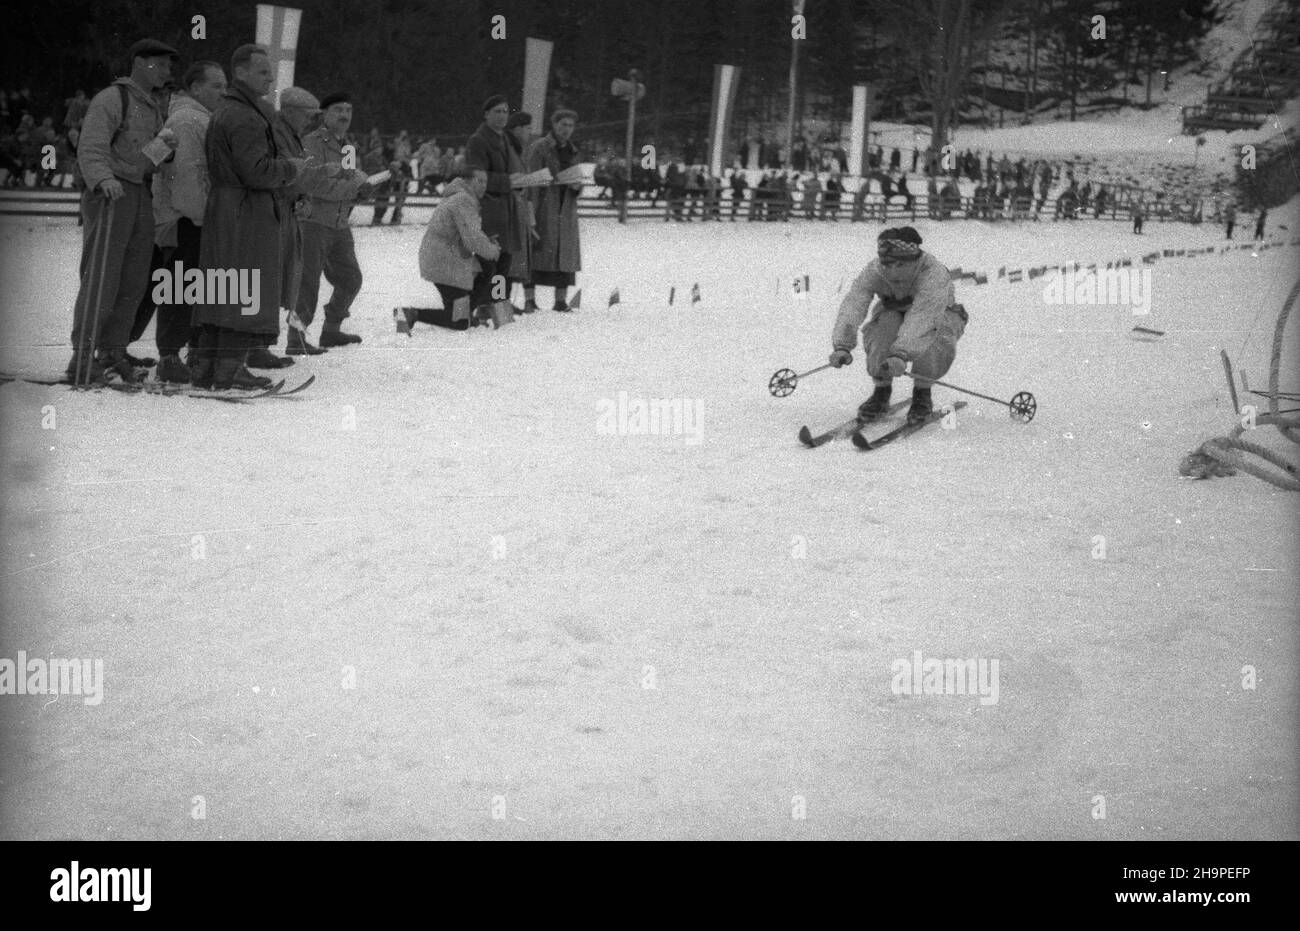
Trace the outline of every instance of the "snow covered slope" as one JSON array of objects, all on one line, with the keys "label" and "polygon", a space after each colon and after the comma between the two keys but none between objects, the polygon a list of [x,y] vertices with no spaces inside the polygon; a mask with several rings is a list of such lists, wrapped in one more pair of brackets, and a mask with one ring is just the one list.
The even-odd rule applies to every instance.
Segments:
[{"label": "snow covered slope", "polygon": [[[1274,318],[1294,272],[1295,248],[1162,260],[1152,268],[1152,308],[1047,306],[1040,282],[958,287],[972,320],[949,380],[999,397],[1032,390],[1040,410],[1029,426],[975,397],[955,423],[866,455],[843,443],[805,451],[794,433],[844,420],[868,392],[862,364],[809,378],[783,401],[765,391],[771,372],[823,363],[839,290],[873,253],[876,225],[585,223],[584,309],[571,316],[544,311],[500,331],[393,333],[392,307],[437,301],[415,269],[420,228],[356,230],[365,284],[349,325],[366,340],[289,369],[319,378],[303,399],[238,407],[191,399],[86,395],[22,384],[3,386],[3,655],[103,658],[104,703],[15,695],[0,703],[10,837],[868,837],[1295,838],[1296,498],[1248,476],[1197,482],[1177,476],[1180,456],[1235,422],[1217,354],[1223,347],[1262,384]],[[68,224],[0,225],[4,370],[56,371],[64,364],[80,234]],[[927,247],[952,267],[1099,261],[1215,242],[1219,230],[1155,224],[1137,238],[1122,224],[951,225],[921,224]],[[999,661],[999,696],[895,694],[894,662],[926,657]],[[699,403],[699,435],[608,435],[600,413],[621,396]],[[813,293],[796,301],[787,283],[808,273]],[[1167,331],[1158,342],[1131,339],[1134,324]],[[1259,688],[1241,688],[1246,665],[1259,669]],[[703,301],[681,300],[698,281]]]}]

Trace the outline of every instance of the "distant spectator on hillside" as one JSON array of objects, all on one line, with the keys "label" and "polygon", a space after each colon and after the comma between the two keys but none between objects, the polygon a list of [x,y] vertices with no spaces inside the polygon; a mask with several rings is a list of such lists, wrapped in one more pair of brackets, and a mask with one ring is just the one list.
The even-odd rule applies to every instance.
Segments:
[{"label": "distant spectator on hillside", "polygon": [[745,193],[748,183],[743,172],[737,169],[732,172],[729,183],[731,191],[731,221],[735,223],[738,210],[745,197]]},{"label": "distant spectator on hillside", "polygon": [[810,175],[803,183],[802,203],[805,219],[816,219],[819,201],[822,190],[821,184],[816,175]]},{"label": "distant spectator on hillside", "polygon": [[906,174],[902,174],[898,179],[895,186],[895,194],[905,198],[905,209],[911,211],[913,207],[914,198],[908,188]]},{"label": "distant spectator on hillside", "polygon": [[89,106],[89,101],[84,90],[78,89],[73,96],[65,100],[65,111],[63,121],[64,127],[80,127],[84,119]]},{"label": "distant spectator on hillside", "polygon": [[1133,223],[1133,234],[1142,234],[1145,215],[1145,206],[1142,200],[1139,198],[1134,200],[1130,208],[1130,212]]},{"label": "distant spectator on hillside", "polygon": [[844,190],[839,173],[833,173],[826,181],[823,197],[822,217],[835,222],[838,218],[842,194]]},{"label": "distant spectator on hillside", "polygon": [[1257,221],[1254,233],[1254,237],[1256,241],[1262,241],[1264,237],[1267,214],[1267,209],[1261,208]]},{"label": "distant spectator on hillside", "polygon": [[1226,228],[1226,238],[1232,241],[1236,218],[1236,207],[1234,203],[1229,202],[1226,207],[1224,217]]}]

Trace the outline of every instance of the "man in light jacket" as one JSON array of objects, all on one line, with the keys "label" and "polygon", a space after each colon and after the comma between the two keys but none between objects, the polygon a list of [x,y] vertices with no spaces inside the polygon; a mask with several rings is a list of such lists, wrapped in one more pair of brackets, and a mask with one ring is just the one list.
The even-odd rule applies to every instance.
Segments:
[{"label": "man in light jacket", "polygon": [[425,232],[419,251],[420,276],[437,287],[443,303],[443,311],[403,308],[407,330],[417,321],[450,326],[462,320],[478,320],[469,310],[491,302],[491,281],[481,274],[482,261],[491,262],[500,257],[501,247],[483,232],[481,216],[481,201],[487,188],[488,179],[485,171],[467,168],[444,188],[442,199],[434,211]]},{"label": "man in light jacket", "polygon": [[[154,266],[174,275],[177,263],[184,269],[198,268],[202,226],[209,186],[205,142],[211,115],[227,89],[227,78],[220,64],[210,61],[197,61],[188,68],[181,81],[182,91],[172,96],[165,128],[174,132],[177,146],[173,160],[164,163],[153,179],[154,246],[157,251]],[[191,325],[193,306],[153,300],[157,282],[152,281],[137,314],[131,340],[140,338],[157,309],[155,340],[160,359],[156,373],[159,381],[189,383],[193,373],[180,356],[182,348],[195,346],[195,332]]]},{"label": "man in light jacket", "polygon": [[129,77],[120,78],[95,96],[88,109],[78,144],[78,168],[84,183],[80,208],[84,223],[79,289],[75,304],[71,340],[74,352],[67,371],[69,380],[79,383],[100,380],[109,367],[125,380],[136,380],[125,351],[137,308],[148,284],[154,229],[149,182],[167,147],[176,147],[171,134],[162,132],[165,119],[153,94],[169,81],[175,50],[156,40],[143,40],[134,44],[128,53]]}]

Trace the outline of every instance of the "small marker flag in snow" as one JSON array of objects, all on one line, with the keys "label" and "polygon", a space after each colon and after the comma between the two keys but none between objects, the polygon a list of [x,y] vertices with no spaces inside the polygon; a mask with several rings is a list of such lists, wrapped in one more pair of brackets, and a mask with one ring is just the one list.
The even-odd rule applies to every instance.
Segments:
[{"label": "small marker flag in snow", "polygon": [[997,277],[999,280],[1007,276],[1007,268],[1004,266],[999,269]]},{"label": "small marker flag in snow", "polygon": [[670,291],[668,299],[668,303],[670,307],[673,305],[675,298],[675,286],[670,287]]},{"label": "small marker flag in snow", "polygon": [[977,272],[974,281],[975,285],[983,285],[987,284],[989,279],[987,274]]},{"label": "small marker flag in snow", "polygon": [[698,282],[692,285],[691,300],[692,298],[692,305],[701,301],[700,288]]},{"label": "small marker flag in snow", "polygon": [[792,282],[792,289],[793,293],[796,298],[805,298],[808,292],[810,285],[810,278],[807,274],[795,277]]},{"label": "small marker flag in snow", "polygon": [[582,289],[578,288],[573,297],[569,302],[569,307],[575,310],[580,308],[581,303]]},{"label": "small marker flag in snow", "polygon": [[1008,281],[1013,283],[1022,281],[1024,276],[1024,269],[1013,269],[1008,274]]},{"label": "small marker flag in snow", "polygon": [[[607,307],[611,307],[621,303],[619,289],[615,288],[610,294]],[[570,306],[576,306],[575,304]]]}]

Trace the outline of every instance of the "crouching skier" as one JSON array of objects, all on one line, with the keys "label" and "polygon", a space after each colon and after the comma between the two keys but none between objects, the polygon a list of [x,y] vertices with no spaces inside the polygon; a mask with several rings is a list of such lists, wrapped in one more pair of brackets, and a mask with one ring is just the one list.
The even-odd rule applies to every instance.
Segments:
[{"label": "crouching skier", "polygon": [[[893,378],[902,375],[911,362],[911,373],[923,379],[942,379],[955,359],[956,343],[964,332],[968,317],[964,308],[955,302],[955,293],[948,269],[937,258],[921,249],[922,238],[913,227],[884,229],[878,237],[878,256],[860,273],[840,306],[832,337],[834,349],[828,360],[836,368],[850,363],[861,326],[867,371],[874,383],[873,395],[858,408],[862,423],[879,418],[889,410]],[[933,410],[930,384],[922,380],[915,382],[907,422],[923,421]],[[882,300],[872,320],[862,326],[876,296]]]}]

